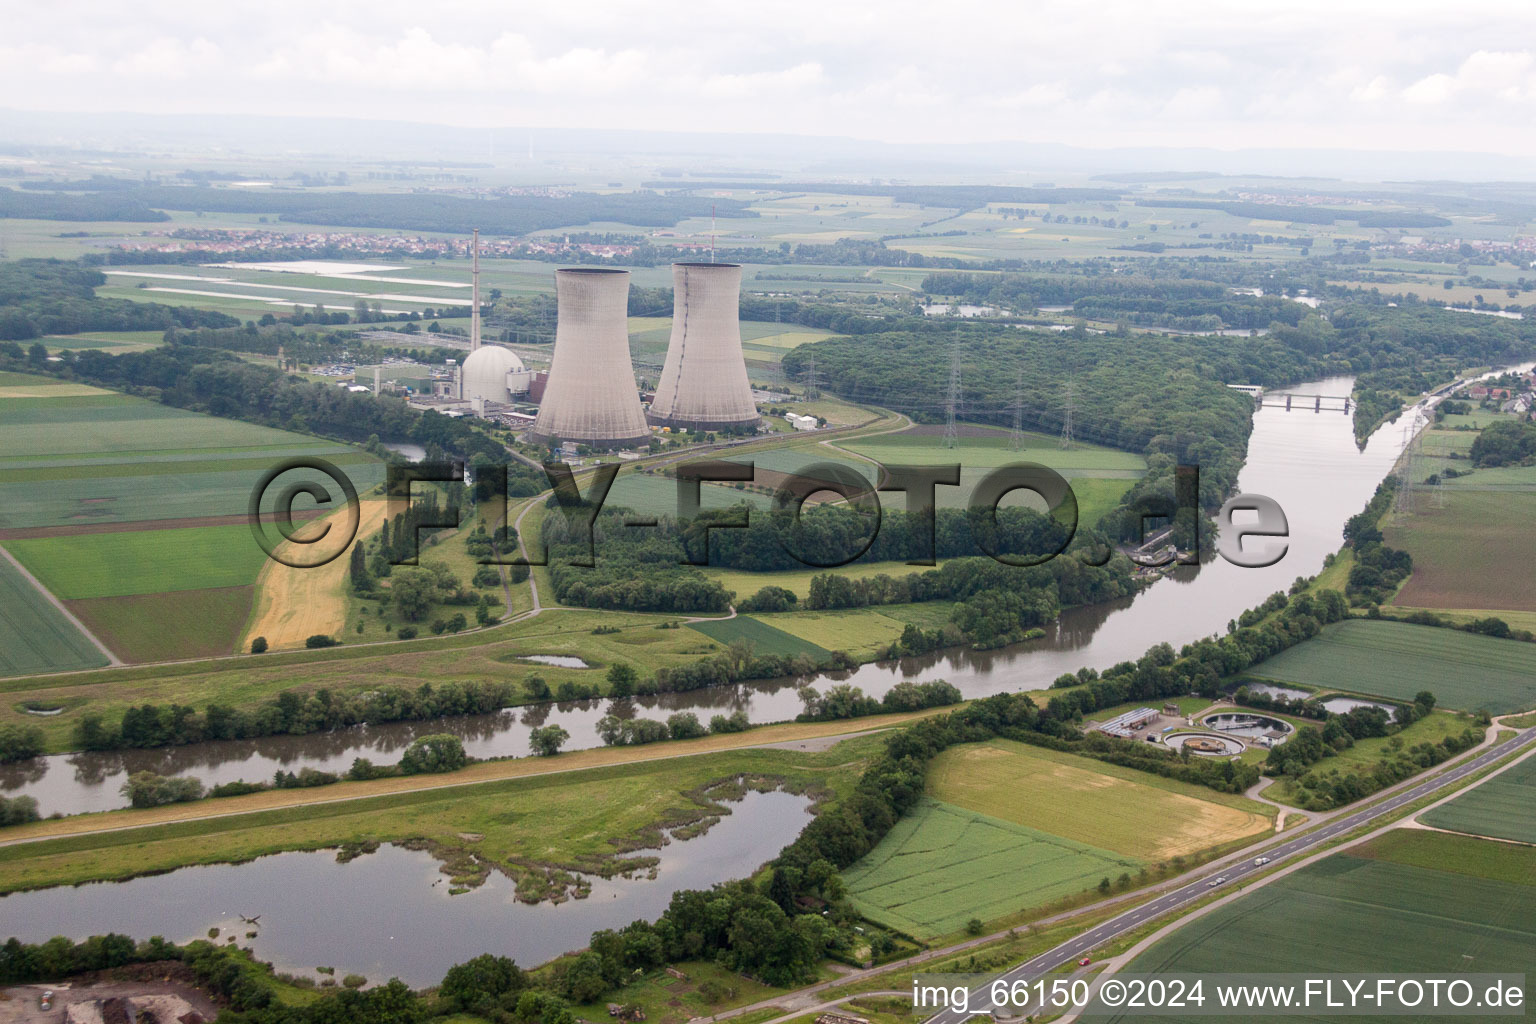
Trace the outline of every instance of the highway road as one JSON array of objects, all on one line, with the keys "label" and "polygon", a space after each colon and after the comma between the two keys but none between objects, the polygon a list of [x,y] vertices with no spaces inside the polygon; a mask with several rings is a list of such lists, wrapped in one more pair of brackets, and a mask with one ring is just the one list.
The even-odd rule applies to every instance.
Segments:
[{"label": "highway road", "polygon": [[1226,890],[1253,874],[1272,869],[1273,864],[1257,865],[1254,858],[1264,857],[1273,862],[1316,851],[1334,839],[1459,782],[1516,751],[1536,743],[1536,729],[1527,729],[1476,757],[1360,811],[1330,820],[1315,830],[1281,842],[1249,851],[1253,855],[1209,872],[1186,885],[1126,911],[992,979],[969,994],[969,1012],[943,1011],[929,1018],[926,1024],[961,1024],[977,1014],[997,1011],[997,1017],[1018,1016],[1020,1007],[994,1007],[990,991],[997,980],[1012,982],[1037,978],[1065,963],[1078,959],[1152,919],[1192,905],[1219,890]]}]

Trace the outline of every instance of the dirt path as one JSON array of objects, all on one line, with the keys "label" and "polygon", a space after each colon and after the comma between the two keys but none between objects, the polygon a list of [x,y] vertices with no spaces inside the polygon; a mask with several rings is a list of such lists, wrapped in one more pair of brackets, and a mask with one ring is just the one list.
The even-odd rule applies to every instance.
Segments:
[{"label": "dirt path", "polygon": [[[349,550],[322,566],[314,568],[293,568],[269,559],[263,566],[258,577],[251,618],[240,644],[242,650],[248,649],[250,640],[258,636],[266,637],[270,650],[302,648],[307,637],[318,634],[338,636],[345,628],[347,611],[346,583],[349,567]],[[378,530],[385,518],[389,502],[379,499],[360,502],[358,541]],[[348,511],[341,509],[327,520],[346,516]]]},{"label": "dirt path", "polygon": [[125,664],[102,641],[30,572],[4,548],[0,548],[0,555],[15,568],[18,573],[54,607],[86,638],[108,659],[110,665],[116,667]]}]

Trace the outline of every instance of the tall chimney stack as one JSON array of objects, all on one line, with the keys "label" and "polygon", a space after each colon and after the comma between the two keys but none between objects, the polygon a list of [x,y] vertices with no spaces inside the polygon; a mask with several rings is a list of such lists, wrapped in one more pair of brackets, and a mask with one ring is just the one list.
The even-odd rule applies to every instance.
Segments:
[{"label": "tall chimney stack", "polygon": [[479,253],[478,228],[473,231],[472,276],[472,301],[470,343],[470,351],[474,352],[481,347],[481,311],[479,281]]}]

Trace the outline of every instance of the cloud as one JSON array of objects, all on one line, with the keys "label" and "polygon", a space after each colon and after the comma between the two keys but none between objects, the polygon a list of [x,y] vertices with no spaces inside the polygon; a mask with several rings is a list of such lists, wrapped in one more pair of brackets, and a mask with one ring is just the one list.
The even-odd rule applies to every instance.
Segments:
[{"label": "cloud", "polygon": [[498,0],[373,0],[365,7],[348,0],[143,0],[134,6],[81,0],[81,4],[24,5],[0,44],[0,81],[9,105],[26,108],[321,115],[476,124],[691,130],[786,131],[903,141],[1029,138],[1100,145],[1153,140],[1175,145],[1424,146],[1485,148],[1490,137],[1536,153],[1536,139],[1508,129],[1536,116],[1536,55],[1512,42],[1536,38],[1536,6],[1469,0],[1452,7],[1419,2],[1348,5],[1331,0],[1295,0],[1284,9],[1256,9],[1246,0],[1171,0],[1164,6],[1124,0],[1021,7],[994,0],[887,0],[880,6],[784,0],[771,13],[738,5],[633,4],[627,0],[516,6],[514,15]]}]

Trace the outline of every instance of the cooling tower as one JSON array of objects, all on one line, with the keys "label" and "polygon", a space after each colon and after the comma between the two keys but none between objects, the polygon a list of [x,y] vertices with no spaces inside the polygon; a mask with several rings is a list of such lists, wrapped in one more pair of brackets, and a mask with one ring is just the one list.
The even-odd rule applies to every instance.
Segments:
[{"label": "cooling tower", "polygon": [[628,271],[599,268],[577,268],[556,270],[557,328],[552,360],[539,414],[528,438],[537,441],[572,441],[600,448],[623,447],[647,441],[651,435],[639,399],[630,356],[627,327]]},{"label": "cooling tower", "polygon": [[653,425],[712,431],[755,427],[759,420],[751,392],[743,356],[739,323],[740,266],[735,264],[679,263],[673,265],[674,293],[673,325],[665,364],[647,417]]}]

